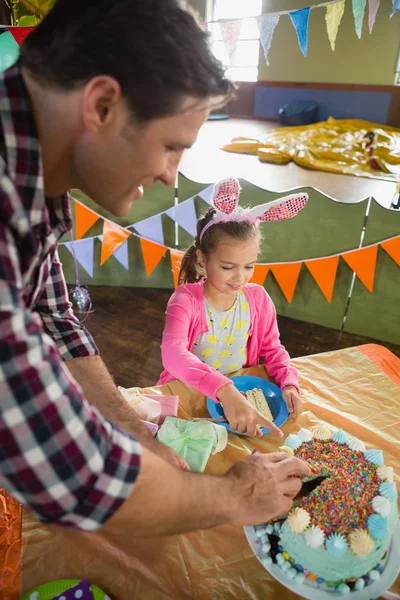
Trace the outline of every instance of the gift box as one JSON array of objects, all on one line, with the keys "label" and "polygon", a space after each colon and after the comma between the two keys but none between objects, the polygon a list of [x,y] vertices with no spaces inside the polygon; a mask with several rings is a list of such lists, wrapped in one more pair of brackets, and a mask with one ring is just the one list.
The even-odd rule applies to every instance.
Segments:
[{"label": "gift box", "polygon": [[172,449],[182,457],[188,464],[192,471],[203,472],[205,468],[210,455],[222,451],[225,447],[227,443],[227,430],[222,426],[206,421],[189,421],[167,416],[158,432],[157,439]]},{"label": "gift box", "polygon": [[140,418],[145,421],[161,425],[167,416],[177,416],[178,412],[179,400],[178,396],[154,395],[142,395],[139,388],[129,388],[117,387],[122,395],[131,405],[135,410]]},{"label": "gift box", "polygon": [[143,421],[143,422],[150,431],[150,433],[154,436],[156,435],[159,428],[157,424],[146,421]]},{"label": "gift box", "polygon": [[161,411],[158,423],[162,425],[168,416],[172,417],[176,417],[178,413],[179,403],[179,396],[155,395],[146,395],[146,397],[152,400],[159,402],[161,406]]}]

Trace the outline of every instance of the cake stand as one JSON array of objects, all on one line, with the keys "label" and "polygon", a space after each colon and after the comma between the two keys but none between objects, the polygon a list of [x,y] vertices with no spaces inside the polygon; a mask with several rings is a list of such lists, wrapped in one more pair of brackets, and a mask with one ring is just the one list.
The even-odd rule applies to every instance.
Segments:
[{"label": "cake stand", "polygon": [[[377,598],[387,591],[395,581],[400,571],[400,522],[398,521],[394,531],[388,559],[384,570],[378,580],[373,582],[359,591],[352,591],[345,596],[351,600],[373,600]],[[341,593],[333,591],[327,591],[305,584],[297,584],[288,578],[277,564],[264,565],[261,560],[260,544],[253,526],[246,526],[244,529],[247,539],[253,551],[260,562],[269,573],[285,587],[301,597],[311,600],[335,600],[344,597]]]}]

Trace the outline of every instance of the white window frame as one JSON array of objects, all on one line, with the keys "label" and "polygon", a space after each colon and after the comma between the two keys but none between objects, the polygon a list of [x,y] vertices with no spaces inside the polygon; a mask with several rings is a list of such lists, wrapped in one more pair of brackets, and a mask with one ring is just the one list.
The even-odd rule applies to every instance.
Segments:
[{"label": "white window frame", "polygon": [[[248,12],[243,11],[242,31],[238,43],[236,55],[240,58],[239,63],[231,65],[224,58],[221,52],[222,42],[218,23],[211,23],[215,20],[216,10],[216,6],[220,0],[206,0],[206,17],[210,24],[209,28],[211,36],[211,45],[216,55],[223,63],[227,70],[227,76],[236,81],[258,81],[260,49],[260,38],[256,20],[248,18],[252,16],[256,16],[262,12],[262,0],[259,0],[259,12],[255,14],[249,15]],[[246,0],[230,0],[233,6],[246,5]],[[246,54],[251,56],[249,64],[243,63],[243,58]],[[250,31],[250,35],[246,35],[246,29]],[[236,17],[238,13],[232,12]],[[243,35],[243,28],[245,31]]]}]

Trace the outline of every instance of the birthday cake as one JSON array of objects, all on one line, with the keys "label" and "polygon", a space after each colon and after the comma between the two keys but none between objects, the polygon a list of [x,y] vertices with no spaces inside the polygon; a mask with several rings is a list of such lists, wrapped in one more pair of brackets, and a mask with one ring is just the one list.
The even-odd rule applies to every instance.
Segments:
[{"label": "birthday cake", "polygon": [[362,442],[355,438],[349,438],[341,429],[334,434],[324,425],[319,425],[312,430],[302,429],[296,434],[289,435],[281,449],[307,462],[312,470],[312,476],[303,482],[303,487],[290,512],[277,520],[256,527],[261,561],[266,565],[274,563],[279,565],[287,577],[295,582],[308,584],[321,589],[347,594],[354,590],[358,591],[379,578],[385,567],[393,533],[398,520],[397,491],[392,468],[385,466],[381,450],[367,450]]}]

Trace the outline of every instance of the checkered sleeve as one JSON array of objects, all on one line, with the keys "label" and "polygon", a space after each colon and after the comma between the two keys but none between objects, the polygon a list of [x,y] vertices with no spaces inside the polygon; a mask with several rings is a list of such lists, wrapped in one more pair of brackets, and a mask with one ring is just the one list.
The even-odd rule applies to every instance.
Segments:
[{"label": "checkered sleeve", "polygon": [[81,324],[75,315],[68,297],[67,287],[64,276],[61,263],[59,259],[57,250],[55,250],[52,262],[51,270],[44,289],[41,295],[35,304],[35,310],[40,314],[45,330],[55,342],[60,353],[63,359],[66,360],[77,357],[99,354],[98,350],[92,337],[85,327]]},{"label": "checkered sleeve", "polygon": [[[85,400],[80,389],[68,372],[53,341],[44,330],[40,317],[27,309],[24,303],[19,259],[12,229],[0,218],[0,486],[35,513],[40,520],[85,530],[95,530],[115,513],[132,491],[140,466],[140,445],[132,437],[116,428]],[[0,206],[3,201],[4,183],[0,181]]]}]

